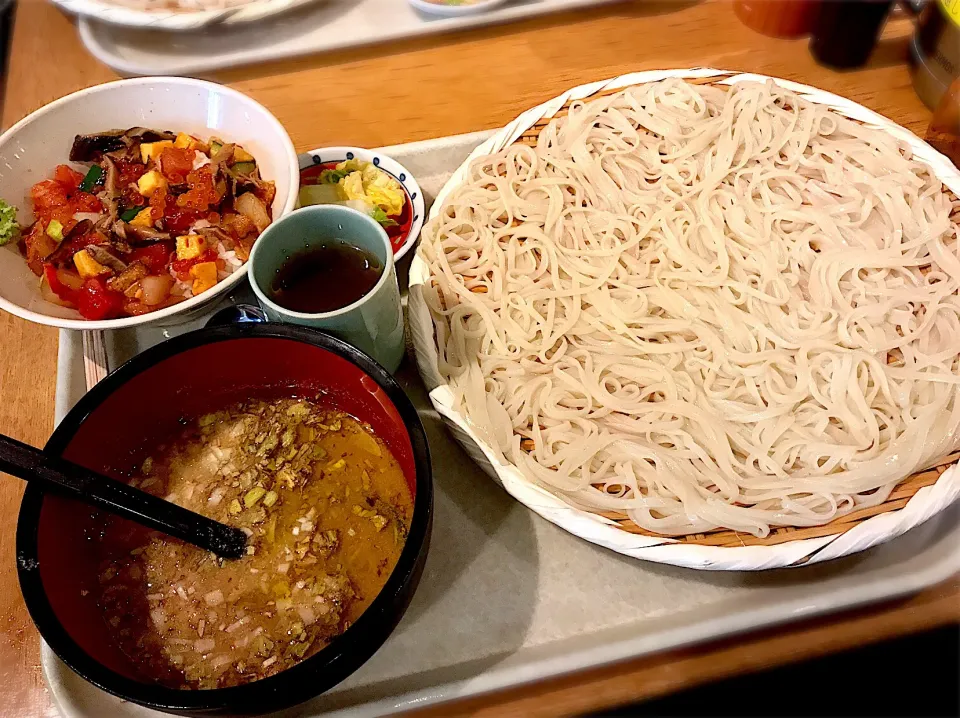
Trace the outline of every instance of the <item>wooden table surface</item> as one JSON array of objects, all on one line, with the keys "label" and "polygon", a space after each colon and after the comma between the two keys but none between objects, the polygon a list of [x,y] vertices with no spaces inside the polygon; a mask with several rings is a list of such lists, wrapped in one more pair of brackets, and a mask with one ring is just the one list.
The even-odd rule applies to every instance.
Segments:
[{"label": "wooden table surface", "polygon": [[[768,39],[738,23],[728,2],[629,2],[491,28],[228,71],[213,77],[253,96],[279,117],[299,150],[326,145],[380,146],[500,126],[525,109],[577,84],[637,70],[701,65],[770,74],[814,85],[858,101],[922,135],[931,117],[913,91],[905,62],[910,25],[906,19],[891,20],[867,68],[841,74],[816,66],[804,42]],[[713,679],[796,660],[960,620],[960,580],[955,579],[908,599],[826,619],[630,662],[427,711],[436,715],[567,715],[659,695]],[[86,53],[70,20],[41,0],[22,0],[17,11],[2,114],[4,128],[46,103],[78,89],[116,78],[116,74]],[[0,486],[0,616],[0,718],[57,715],[40,675],[37,635],[22,603],[15,574],[14,536],[21,486],[6,476]],[[58,333],[0,313],[0,430],[35,445],[42,445],[52,430]]]}]

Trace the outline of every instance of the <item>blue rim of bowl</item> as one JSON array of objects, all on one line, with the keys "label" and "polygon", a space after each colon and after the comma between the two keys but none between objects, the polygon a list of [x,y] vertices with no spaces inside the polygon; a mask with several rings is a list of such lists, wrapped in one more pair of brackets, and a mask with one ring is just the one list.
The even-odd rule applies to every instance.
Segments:
[{"label": "blue rim of bowl", "polygon": [[[379,169],[397,180],[403,187],[411,203],[413,215],[410,229],[401,246],[394,253],[394,260],[398,261],[416,245],[425,217],[426,209],[422,190],[411,172],[391,156],[376,150],[346,146],[334,146],[316,148],[298,155],[300,172],[316,165],[334,162],[341,162],[356,158],[371,162]],[[395,173],[382,165],[384,158],[399,169]]]}]

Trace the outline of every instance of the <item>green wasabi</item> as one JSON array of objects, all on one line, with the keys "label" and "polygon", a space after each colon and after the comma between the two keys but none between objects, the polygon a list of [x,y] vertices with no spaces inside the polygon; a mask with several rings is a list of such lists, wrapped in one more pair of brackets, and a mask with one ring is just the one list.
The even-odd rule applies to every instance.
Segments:
[{"label": "green wasabi", "polygon": [[16,218],[17,209],[0,198],[0,246],[3,246],[17,239],[20,234],[20,226]]}]

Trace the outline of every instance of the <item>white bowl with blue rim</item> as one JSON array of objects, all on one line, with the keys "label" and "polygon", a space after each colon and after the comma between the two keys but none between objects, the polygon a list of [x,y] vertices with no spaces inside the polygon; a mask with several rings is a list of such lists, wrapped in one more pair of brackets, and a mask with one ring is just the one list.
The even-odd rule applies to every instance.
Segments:
[{"label": "white bowl with blue rim", "polygon": [[398,260],[408,253],[415,244],[419,236],[425,216],[425,208],[422,190],[413,175],[396,160],[378,151],[355,147],[342,146],[317,148],[299,155],[299,168],[301,172],[314,166],[341,162],[353,159],[369,162],[398,181],[405,191],[411,212],[411,221],[409,229],[403,238],[394,245],[394,259]]}]

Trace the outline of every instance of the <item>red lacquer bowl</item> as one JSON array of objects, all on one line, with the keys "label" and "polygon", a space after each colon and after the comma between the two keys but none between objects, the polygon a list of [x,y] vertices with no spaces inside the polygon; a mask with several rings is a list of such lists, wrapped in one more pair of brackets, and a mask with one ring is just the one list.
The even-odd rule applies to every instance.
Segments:
[{"label": "red lacquer bowl", "polygon": [[308,328],[269,324],[238,324],[204,329],[174,338],[143,352],[100,382],[67,414],[44,449],[118,479],[164,437],[177,433],[182,421],[251,397],[312,396],[322,391],[330,404],[370,424],[397,458],[414,495],[414,511],[405,547],[382,591],[355,623],[323,650],[280,674],[241,686],[209,690],[177,690],[142,681],[109,638],[94,597],[99,568],[90,542],[83,537],[93,518],[89,507],[45,492],[34,483],[27,488],[21,507],[17,532],[18,573],[26,605],[44,640],[71,669],[101,689],[127,700],[159,710],[188,715],[222,712],[251,714],[279,710],[318,695],[343,680],[377,651],[401,618],[417,586],[427,554],[432,523],[433,489],[429,454],[424,431],[413,405],[393,378],[364,353],[333,337]]}]

